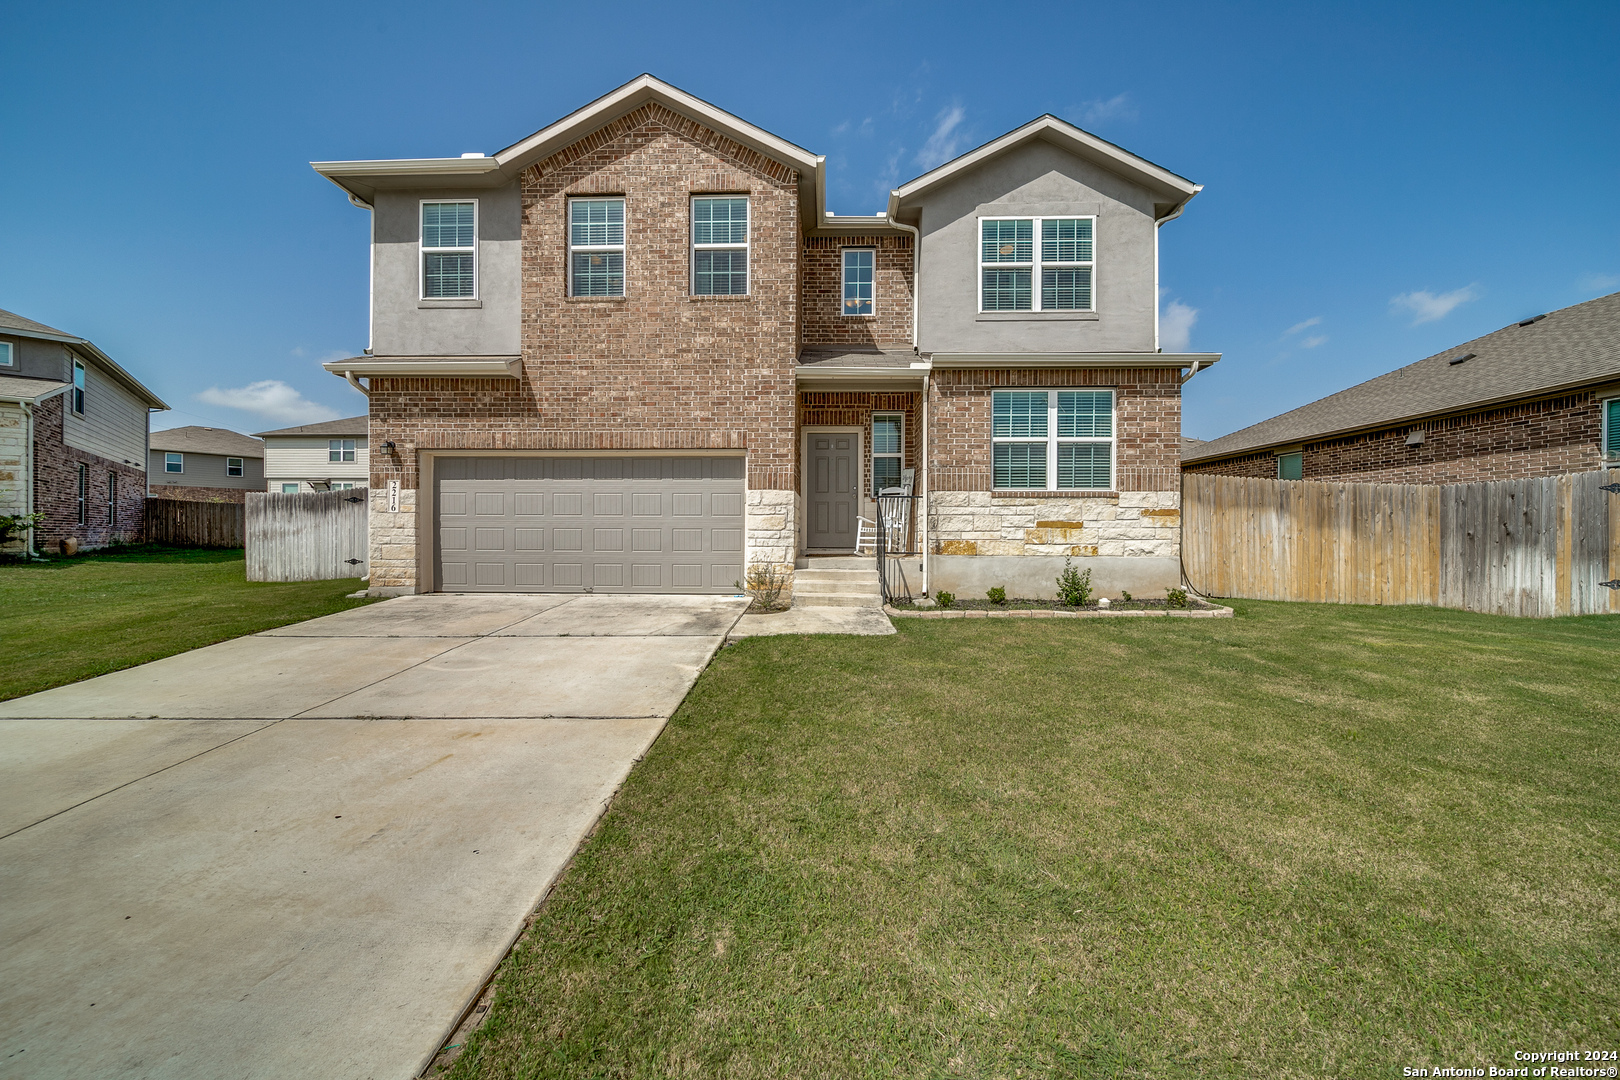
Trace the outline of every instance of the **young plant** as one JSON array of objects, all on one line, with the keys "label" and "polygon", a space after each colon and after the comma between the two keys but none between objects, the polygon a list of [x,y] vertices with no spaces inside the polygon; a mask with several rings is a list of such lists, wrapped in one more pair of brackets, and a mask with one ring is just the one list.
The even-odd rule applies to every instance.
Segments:
[{"label": "young plant", "polygon": [[1128,603],[1132,601],[1132,594],[1128,591],[1122,589],[1120,595],[1122,603]]},{"label": "young plant", "polygon": [[1007,602],[1006,588],[999,586],[988,588],[986,595],[989,601],[994,604],[1003,605]]},{"label": "young plant", "polygon": [[4,543],[12,539],[14,535],[19,537],[26,532],[42,523],[45,515],[39,512],[29,514],[17,515],[0,515],[0,543]]},{"label": "young plant", "polygon": [[1181,588],[1167,589],[1166,600],[1167,606],[1173,608],[1189,608],[1189,599],[1186,590]]},{"label": "young plant", "polygon": [[1076,607],[1083,606],[1089,601],[1093,588],[1091,580],[1091,570],[1079,571],[1072,567],[1070,558],[1066,557],[1064,569],[1056,580],[1058,597],[1064,605]]},{"label": "young plant", "polygon": [[734,587],[747,592],[752,598],[754,606],[762,610],[775,610],[781,606],[780,599],[789,579],[775,563],[755,562],[748,567],[744,582],[734,582]]},{"label": "young plant", "polygon": [[943,610],[949,609],[956,601],[956,597],[952,592],[940,590],[934,593],[934,597],[935,603],[938,609]]}]

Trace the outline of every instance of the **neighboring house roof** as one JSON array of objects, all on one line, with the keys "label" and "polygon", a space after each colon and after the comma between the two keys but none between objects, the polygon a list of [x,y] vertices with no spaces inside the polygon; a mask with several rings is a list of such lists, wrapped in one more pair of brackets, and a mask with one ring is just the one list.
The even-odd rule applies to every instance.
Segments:
[{"label": "neighboring house roof", "polygon": [[90,358],[106,369],[114,378],[153,409],[168,410],[167,405],[90,341],[8,311],[0,310],[0,333],[56,342],[76,346]]},{"label": "neighboring house roof", "polygon": [[0,401],[7,401],[32,404],[65,390],[72,384],[55,380],[9,375],[0,375]]},{"label": "neighboring house roof", "polygon": [[366,436],[368,432],[368,415],[363,415],[256,433],[258,438],[267,438],[281,436]]},{"label": "neighboring house roof", "polygon": [[1161,220],[1176,216],[1189,200],[1202,190],[1202,186],[1047,113],[1006,134],[964,154],[908,182],[891,192],[887,216],[898,218],[902,204],[954,179],[960,174],[976,168],[993,158],[1034,140],[1043,140],[1138,184],[1157,194],[1155,217]]},{"label": "neighboring house roof", "polygon": [[233,457],[263,458],[263,443],[258,439],[226,429],[200,426],[185,426],[151,432],[150,445],[151,450],[208,454]]},{"label": "neighboring house roof", "polygon": [[586,137],[645,104],[656,102],[797,171],[801,214],[807,226],[813,226],[825,202],[823,158],[648,74],[642,75],[516,143],[489,156],[371,161],[311,162],[314,169],[364,204],[370,204],[378,190],[421,188],[425,182],[461,187],[501,187],[513,181],[529,166]]},{"label": "neighboring house roof", "polygon": [[1202,440],[1189,437],[1181,436],[1181,457],[1184,459],[1194,454],[1202,447],[1207,444],[1207,440]]},{"label": "neighboring house roof", "polygon": [[1620,292],[1511,325],[1265,421],[1206,443],[1183,460],[1210,460],[1359,431],[1412,423],[1427,417],[1554,393],[1620,377]]}]

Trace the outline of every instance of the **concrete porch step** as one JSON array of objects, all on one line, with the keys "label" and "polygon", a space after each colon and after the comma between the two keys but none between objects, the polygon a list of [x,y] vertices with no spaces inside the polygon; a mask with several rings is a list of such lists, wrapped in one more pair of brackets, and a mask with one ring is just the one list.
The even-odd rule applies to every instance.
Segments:
[{"label": "concrete porch step", "polygon": [[800,572],[809,569],[819,570],[826,569],[856,569],[875,570],[876,562],[875,556],[870,555],[862,556],[828,556],[798,556],[795,566]]},{"label": "concrete porch step", "polygon": [[795,591],[794,607],[880,608],[882,604],[881,597],[878,591],[854,593],[849,592],[827,593],[810,593]]},{"label": "concrete porch step", "polygon": [[876,580],[870,582],[816,581],[795,580],[794,587],[794,595],[801,596],[840,594],[856,594],[878,596],[881,588]]}]

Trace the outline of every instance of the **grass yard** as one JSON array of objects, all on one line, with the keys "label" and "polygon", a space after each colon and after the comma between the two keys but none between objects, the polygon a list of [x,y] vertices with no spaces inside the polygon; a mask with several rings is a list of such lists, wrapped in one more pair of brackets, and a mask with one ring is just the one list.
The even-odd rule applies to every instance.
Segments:
[{"label": "grass yard", "polygon": [[1514,1051],[1620,1048],[1620,618],[1520,620],[1415,608],[1354,608],[1238,602],[1236,620],[899,621],[895,638],[753,638],[723,650],[625,787],[499,974],[494,1007],[449,1071],[456,1077],[1401,1077],[1403,1067],[1512,1066]]},{"label": "grass yard", "polygon": [[247,583],[241,551],[168,548],[152,546],[54,559],[43,563],[0,563],[0,700],[47,689],[239,636],[339,611],[365,602],[344,598],[363,584],[355,580],[284,583]]}]

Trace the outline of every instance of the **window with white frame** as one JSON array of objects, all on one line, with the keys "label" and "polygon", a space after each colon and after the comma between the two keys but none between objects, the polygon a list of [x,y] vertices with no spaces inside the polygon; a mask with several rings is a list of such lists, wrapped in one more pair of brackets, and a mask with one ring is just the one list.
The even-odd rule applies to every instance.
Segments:
[{"label": "window with white frame", "polygon": [[243,464],[243,459],[228,457],[226,463],[226,474],[230,477],[240,477],[244,475]]},{"label": "window with white frame", "polygon": [[107,523],[109,527],[117,525],[118,474],[110,471],[107,475]]},{"label": "window with white frame", "polygon": [[992,392],[992,457],[993,487],[998,490],[1112,490],[1114,474],[1114,392],[1110,390],[1053,390],[997,390]]},{"label": "window with white frame", "polygon": [[328,460],[332,463],[356,461],[356,439],[331,439],[329,443],[329,455]]},{"label": "window with white frame", "polygon": [[749,289],[748,272],[749,248],[749,203],[747,197],[693,197],[692,204],[693,239],[692,270],[692,292],[700,296],[746,295]]},{"label": "window with white frame", "polygon": [[179,474],[184,472],[183,454],[176,452],[165,452],[165,473]]},{"label": "window with white frame", "polygon": [[577,198],[569,200],[569,295],[579,297],[621,297],[625,295],[625,200],[621,198]]},{"label": "window with white frame", "polygon": [[842,250],[842,314],[846,316],[874,316],[875,291],[875,248],[847,248]]},{"label": "window with white frame", "polygon": [[89,489],[88,476],[88,468],[86,464],[80,463],[77,467],[77,512],[76,516],[77,524],[82,526],[87,524],[87,505]]},{"label": "window with white frame", "polygon": [[72,369],[73,388],[72,392],[72,409],[76,414],[84,415],[86,407],[86,369],[82,362],[74,359]]},{"label": "window with white frame", "polygon": [[872,475],[874,496],[887,488],[898,487],[902,484],[903,452],[903,415],[896,413],[877,413],[872,416]]},{"label": "window with white frame", "polygon": [[1095,217],[1033,218],[981,218],[980,269],[980,311],[1092,311],[1093,307],[1094,237]]},{"label": "window with white frame", "polygon": [[281,483],[281,493],[286,494],[291,494],[298,493],[300,485],[297,482]]},{"label": "window with white frame", "polygon": [[421,296],[425,299],[471,299],[476,297],[477,257],[477,201],[425,202],[421,204]]},{"label": "window with white frame", "polygon": [[0,341],[0,367],[11,367],[15,366],[15,348],[12,342],[4,341]]},{"label": "window with white frame", "polygon": [[1603,404],[1603,456],[1609,459],[1620,459],[1620,398],[1606,400]]}]

